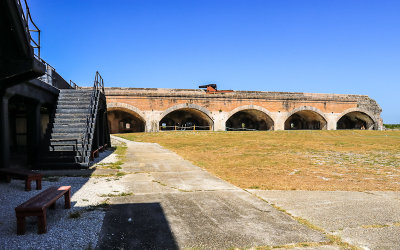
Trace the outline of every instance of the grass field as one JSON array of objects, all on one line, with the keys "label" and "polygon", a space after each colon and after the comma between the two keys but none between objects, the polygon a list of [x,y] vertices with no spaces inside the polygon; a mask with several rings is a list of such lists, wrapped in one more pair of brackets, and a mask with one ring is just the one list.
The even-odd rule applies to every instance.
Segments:
[{"label": "grass field", "polygon": [[177,153],[194,164],[239,187],[246,188],[277,190],[350,190],[354,191],[387,190],[400,191],[400,131],[288,131],[246,132],[169,132],[124,134],[119,136],[131,140],[145,142],[155,142]]}]

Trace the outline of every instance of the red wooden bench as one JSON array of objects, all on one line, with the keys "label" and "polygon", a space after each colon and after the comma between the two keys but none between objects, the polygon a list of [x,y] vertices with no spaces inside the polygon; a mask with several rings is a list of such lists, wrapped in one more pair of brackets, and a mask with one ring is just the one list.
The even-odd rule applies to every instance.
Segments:
[{"label": "red wooden bench", "polygon": [[5,177],[8,183],[12,180],[10,179],[20,179],[25,180],[25,190],[30,192],[31,188],[31,181],[34,180],[36,181],[36,189],[39,190],[42,188],[41,184],[42,178],[42,174],[33,172],[31,171],[20,169],[4,168],[0,168],[0,176]]},{"label": "red wooden bench", "polygon": [[60,187],[51,187],[47,189],[15,208],[16,215],[17,219],[17,234],[21,235],[25,233],[25,217],[30,216],[38,216],[38,234],[46,233],[47,230],[46,225],[46,210],[49,206],[51,209],[55,209],[55,205],[57,200],[63,195],[65,199],[65,210],[71,207],[70,201],[71,191],[71,186],[62,186]]}]

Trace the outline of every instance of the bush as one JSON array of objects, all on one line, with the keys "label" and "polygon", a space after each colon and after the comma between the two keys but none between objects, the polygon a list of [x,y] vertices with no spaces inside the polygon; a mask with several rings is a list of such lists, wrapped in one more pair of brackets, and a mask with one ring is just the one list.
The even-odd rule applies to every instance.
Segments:
[{"label": "bush", "polygon": [[400,124],[384,124],[384,127],[388,129],[400,129]]}]

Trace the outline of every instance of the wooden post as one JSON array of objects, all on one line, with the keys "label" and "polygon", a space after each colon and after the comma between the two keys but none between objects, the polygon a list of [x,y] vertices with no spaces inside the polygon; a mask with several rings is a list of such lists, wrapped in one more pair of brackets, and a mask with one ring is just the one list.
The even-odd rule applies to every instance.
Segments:
[{"label": "wooden post", "polygon": [[194,123],[193,127],[194,131],[196,131],[196,127]]},{"label": "wooden post", "polygon": [[67,209],[71,208],[71,203],[70,201],[71,191],[69,187],[68,192],[67,191],[64,195],[65,207],[64,205],[65,209]]},{"label": "wooden post", "polygon": [[10,142],[9,117],[9,109],[8,111],[9,103],[9,96],[5,96],[0,91],[0,168],[5,168],[9,167],[8,164],[9,162]]},{"label": "wooden post", "polygon": [[25,180],[25,191],[31,191],[31,180],[28,176]]},{"label": "wooden post", "polygon": [[16,218],[17,216],[17,233],[18,235],[22,235],[25,234],[26,228],[25,226],[26,222],[25,224],[26,219],[25,221],[25,216],[18,216],[17,214]]},{"label": "wooden post", "polygon": [[47,232],[47,228],[46,215],[46,210],[43,210],[43,213],[37,217],[38,219],[38,234],[42,234]]},{"label": "wooden post", "polygon": [[[27,113],[27,123],[29,124],[27,127],[27,131],[28,161],[30,165],[34,165],[36,163],[40,144],[41,138],[41,116],[40,112],[41,106],[42,106],[40,102],[30,102],[29,104],[28,102]],[[30,190],[30,185],[29,188]]]}]

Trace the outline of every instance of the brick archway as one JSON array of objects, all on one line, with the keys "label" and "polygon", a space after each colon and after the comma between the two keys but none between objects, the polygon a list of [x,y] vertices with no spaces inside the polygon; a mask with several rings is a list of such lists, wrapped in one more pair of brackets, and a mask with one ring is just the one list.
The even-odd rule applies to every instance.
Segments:
[{"label": "brick archway", "polygon": [[107,103],[107,109],[116,109],[120,108],[122,109],[126,109],[137,114],[145,121],[145,116],[144,112],[137,108],[131,105],[123,103],[111,102],[112,103]]},{"label": "brick archway", "polygon": [[194,104],[184,103],[186,104],[181,104],[170,107],[160,114],[157,125],[158,125],[158,130],[160,130],[160,122],[170,114],[171,114],[175,112],[183,111],[181,112],[193,113],[193,116],[198,116],[202,118],[202,120],[206,121],[209,125],[208,125],[210,129],[208,130],[213,130],[214,125],[214,121],[212,118],[211,112],[204,107]]},{"label": "brick archway", "polygon": [[300,111],[312,111],[318,114],[327,121],[328,120],[325,114],[320,110],[314,107],[310,106],[304,106],[294,109],[287,114],[285,118],[286,121],[291,115],[292,115]]},{"label": "brick archway", "polygon": [[[327,128],[328,120],[324,113],[320,110],[314,107],[310,106],[304,106],[294,109],[287,114],[284,120],[284,130],[297,129],[317,129],[326,130]],[[291,127],[294,123],[299,124],[299,128],[297,125],[293,128]]]},{"label": "brick archway", "polygon": [[[255,125],[254,129],[259,130],[273,130],[274,128],[275,122],[273,117],[274,117],[272,113],[266,109],[260,106],[254,105],[244,105],[234,109],[227,113],[226,120],[225,118],[224,124],[231,123],[232,118],[234,118],[234,116],[242,116],[243,119],[258,120],[258,122],[256,121],[252,121],[260,124],[258,124],[259,126]],[[235,117],[239,119],[241,118],[239,117]],[[228,130],[227,125],[226,125],[226,130],[227,128]]]},{"label": "brick archway", "polygon": [[361,113],[365,115],[369,118],[370,118],[373,124],[369,124],[371,125],[369,127],[367,123],[367,128],[365,129],[378,129],[379,125],[378,121],[372,113],[364,109],[358,108],[351,108],[342,112],[338,117],[336,121],[336,124],[339,124],[338,123],[342,118],[351,113],[355,113],[356,112]]},{"label": "brick archway", "polygon": [[146,120],[144,117],[144,113],[134,106],[122,103],[109,103],[107,109],[108,118],[109,122],[109,126],[111,133],[117,133],[138,132],[144,132],[146,129]]}]

